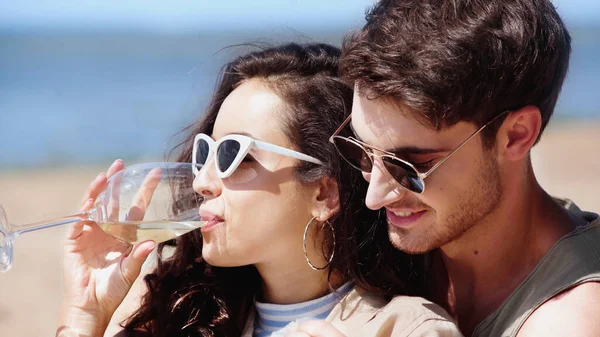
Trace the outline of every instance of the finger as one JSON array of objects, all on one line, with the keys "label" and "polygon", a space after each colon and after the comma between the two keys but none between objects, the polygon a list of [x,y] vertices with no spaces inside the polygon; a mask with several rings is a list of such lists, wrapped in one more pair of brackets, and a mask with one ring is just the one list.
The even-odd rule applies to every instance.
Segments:
[{"label": "finger", "polygon": [[[73,240],[80,236],[83,232],[83,230],[85,223],[84,221],[81,221],[74,223],[70,226],[67,229],[66,236],[67,240]],[[89,198],[83,204],[81,208],[81,212],[84,212],[88,210],[93,206],[94,200],[95,199]]]},{"label": "finger", "polygon": [[106,183],[106,174],[104,173],[100,173],[92,182],[88,187],[83,196],[81,203],[81,211],[84,211],[83,208],[85,204],[90,198],[95,199],[98,195],[105,188],[103,188]]},{"label": "finger", "polygon": [[142,265],[148,256],[152,251],[157,244],[153,241],[145,241],[134,246],[132,250],[121,262],[121,272],[122,276],[128,285],[131,286],[140,273]]},{"label": "finger", "polygon": [[116,159],[111,165],[107,171],[106,175],[108,179],[109,178],[112,177],[114,174],[124,169],[124,164],[122,160],[120,159]]},{"label": "finger", "polygon": [[143,220],[145,214],[151,201],[155,191],[159,184],[161,179],[162,171],[159,167],[151,170],[145,178],[140,188],[137,192],[133,199],[131,208],[130,209],[127,218],[128,221],[139,221]]},{"label": "finger", "polygon": [[123,175],[117,175],[113,176],[110,182],[110,193],[107,207],[108,215],[108,219],[115,222],[119,222],[120,204],[121,183],[122,181]]},{"label": "finger", "polygon": [[94,180],[90,185],[84,194],[81,204],[83,205],[90,198],[96,199],[99,194],[106,188],[106,182],[108,178],[109,178],[117,172],[124,168],[123,160],[117,159],[108,169],[107,173],[100,173]]},{"label": "finger", "polygon": [[107,171],[107,179],[112,178],[110,182],[111,187],[110,191],[110,195],[108,207],[108,220],[119,221],[120,194],[122,175],[115,176],[115,174],[123,170],[125,165],[121,159],[116,159],[111,165]]},{"label": "finger", "polygon": [[346,337],[330,323],[325,321],[319,320],[312,320],[310,321],[305,321],[298,323],[295,331],[304,333],[310,336],[315,337]]}]

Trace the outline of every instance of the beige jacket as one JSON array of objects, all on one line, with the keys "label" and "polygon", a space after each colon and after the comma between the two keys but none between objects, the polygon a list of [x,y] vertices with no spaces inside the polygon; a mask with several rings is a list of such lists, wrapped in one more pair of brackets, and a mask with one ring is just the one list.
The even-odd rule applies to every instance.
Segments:
[{"label": "beige jacket", "polygon": [[[359,288],[354,288],[334,308],[326,320],[348,337],[371,337],[455,337],[462,336],[451,317],[439,306],[420,297],[398,296],[387,302],[381,297],[367,292]],[[252,337],[254,328],[254,317],[251,316],[241,337]]]},{"label": "beige jacket", "polygon": [[[441,307],[420,297],[398,296],[388,302],[381,297],[355,287],[334,308],[325,320],[332,324],[348,337],[358,336],[363,337],[451,337],[462,336],[452,319]],[[127,297],[114,315],[104,337],[120,336],[121,327],[119,323],[129,317],[139,307],[141,298],[147,290],[142,279],[143,275],[154,269],[152,261],[156,261],[156,255],[151,255],[144,266],[141,276],[137,279]],[[252,337],[254,328],[254,315],[250,315],[242,337]]]}]

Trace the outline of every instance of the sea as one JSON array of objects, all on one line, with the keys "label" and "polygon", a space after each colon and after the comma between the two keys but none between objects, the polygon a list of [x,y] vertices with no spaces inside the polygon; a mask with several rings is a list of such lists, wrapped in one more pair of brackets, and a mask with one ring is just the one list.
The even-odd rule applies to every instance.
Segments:
[{"label": "sea", "polygon": [[[345,33],[344,28],[302,31],[287,29],[274,29],[270,31],[222,31],[214,30],[175,34],[127,31],[112,31],[0,30],[0,170],[64,166],[109,164],[114,158],[122,158],[130,162],[173,159],[169,152],[182,140],[182,130],[200,117],[214,88],[219,69],[232,58],[253,48],[250,44],[262,46],[287,41],[305,42],[316,41],[340,44]],[[556,121],[600,120],[600,27],[572,28],[573,48],[570,70],[556,110]]]}]

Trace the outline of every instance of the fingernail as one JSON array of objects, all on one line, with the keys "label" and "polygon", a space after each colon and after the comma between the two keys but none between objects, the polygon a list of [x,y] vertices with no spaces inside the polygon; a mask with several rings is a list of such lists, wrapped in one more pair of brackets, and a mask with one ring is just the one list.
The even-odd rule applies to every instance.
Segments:
[{"label": "fingernail", "polygon": [[94,199],[92,198],[90,198],[85,202],[90,203],[94,201]]},{"label": "fingernail", "polygon": [[105,173],[101,173],[95,178],[98,179],[99,179],[103,177],[104,175],[105,177]]},{"label": "fingernail", "polygon": [[119,162],[121,163],[124,161],[121,159],[116,159],[113,164],[115,164]]},{"label": "fingernail", "polygon": [[143,242],[143,246],[144,250],[149,251],[153,250],[156,246],[156,243],[153,241],[149,241],[144,243]]}]

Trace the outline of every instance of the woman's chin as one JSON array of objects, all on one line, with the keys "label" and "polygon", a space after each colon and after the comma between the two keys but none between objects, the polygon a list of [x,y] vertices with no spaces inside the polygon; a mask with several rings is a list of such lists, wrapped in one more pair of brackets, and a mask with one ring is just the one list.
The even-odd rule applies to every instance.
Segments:
[{"label": "woman's chin", "polygon": [[224,254],[211,250],[209,247],[203,246],[202,257],[205,262],[212,266],[219,267],[236,267],[244,265],[243,263],[239,263],[238,259],[234,259],[230,256],[225,256]]}]

